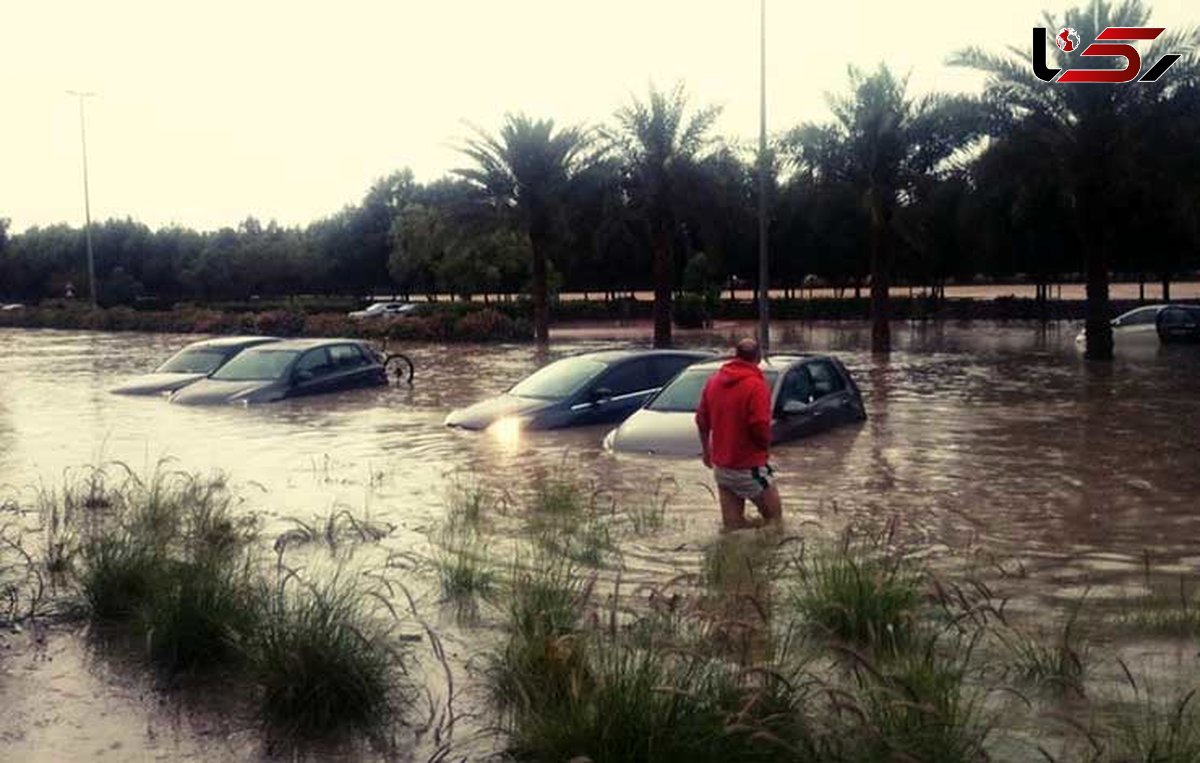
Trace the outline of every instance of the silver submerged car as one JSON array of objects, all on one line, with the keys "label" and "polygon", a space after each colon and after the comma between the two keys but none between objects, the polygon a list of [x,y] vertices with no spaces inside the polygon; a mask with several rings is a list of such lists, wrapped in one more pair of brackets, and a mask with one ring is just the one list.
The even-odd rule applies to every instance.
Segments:
[{"label": "silver submerged car", "polygon": [[151,373],[132,378],[112,390],[113,393],[135,395],[169,394],[210,375],[246,349],[278,341],[275,337],[250,336],[235,336],[207,340],[189,344],[171,357]]},{"label": "silver submerged car", "polygon": [[236,403],[251,404],[276,401],[287,398],[336,392],[356,388],[382,386],[388,383],[383,359],[366,343],[358,340],[328,339],[292,339],[272,343],[246,350],[209,376],[172,394],[170,402],[182,404],[217,404]]},{"label": "silver submerged car", "polygon": [[[865,420],[866,415],[860,390],[842,363],[832,356],[805,354],[772,356],[759,363],[770,389],[773,414],[772,437],[774,443],[785,442],[839,425]],[[645,405],[604,438],[605,448],[612,451],[678,456],[700,456],[701,448],[694,418],[703,388],[709,379],[729,358],[693,365],[685,370]]]}]

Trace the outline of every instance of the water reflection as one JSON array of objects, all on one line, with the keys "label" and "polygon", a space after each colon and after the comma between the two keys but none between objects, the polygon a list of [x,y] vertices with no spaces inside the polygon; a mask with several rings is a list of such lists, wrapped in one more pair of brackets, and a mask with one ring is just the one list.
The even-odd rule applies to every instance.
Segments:
[{"label": "water reflection", "polygon": [[[1187,572],[1198,566],[1196,496],[1200,494],[1199,353],[1193,347],[1125,347],[1112,365],[1084,363],[1074,345],[1075,325],[918,323],[896,325],[891,357],[871,356],[868,327],[855,323],[777,324],[773,334],[776,351],[833,351],[842,358],[864,391],[868,421],[782,447],[775,454],[790,531],[809,534],[852,520],[885,521],[891,517],[931,547],[976,548],[995,559],[1021,559],[1045,600],[1073,601],[1081,590],[1137,589],[1143,549],[1152,549],[1156,564]],[[286,529],[288,516],[307,517],[344,505],[397,527],[384,551],[428,556],[431,530],[444,520],[446,487],[453,474],[466,474],[501,490],[520,491],[535,474],[576,469],[617,506],[670,495],[670,518],[662,530],[621,539],[622,578],[633,586],[699,568],[719,521],[709,472],[695,459],[660,459],[602,451],[603,427],[529,433],[507,423],[488,434],[450,430],[441,424],[448,410],[500,392],[539,366],[564,354],[614,345],[613,331],[593,330],[560,332],[548,351],[525,345],[400,347],[416,362],[415,384],[256,407],[191,408],[107,393],[125,376],[144,372],[195,336],[0,331],[5,352],[0,380],[0,485],[56,484],[64,469],[109,458],[146,472],[164,454],[189,471],[223,470],[238,485],[261,484],[264,490],[247,490],[247,507],[264,512],[269,532]],[[721,323],[712,331],[683,333],[682,344],[718,348],[752,327]],[[525,523],[496,518],[498,559],[529,531]],[[749,604],[734,577],[711,589],[715,608]],[[767,647],[739,641],[750,653]]]}]

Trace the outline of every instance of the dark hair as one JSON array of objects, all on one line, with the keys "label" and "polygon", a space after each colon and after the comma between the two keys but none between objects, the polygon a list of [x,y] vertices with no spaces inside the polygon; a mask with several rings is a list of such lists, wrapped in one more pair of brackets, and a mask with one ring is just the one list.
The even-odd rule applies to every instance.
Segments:
[{"label": "dark hair", "polygon": [[737,358],[748,362],[756,362],[760,360],[759,345],[755,339],[747,337],[738,341],[735,347],[735,353]]}]

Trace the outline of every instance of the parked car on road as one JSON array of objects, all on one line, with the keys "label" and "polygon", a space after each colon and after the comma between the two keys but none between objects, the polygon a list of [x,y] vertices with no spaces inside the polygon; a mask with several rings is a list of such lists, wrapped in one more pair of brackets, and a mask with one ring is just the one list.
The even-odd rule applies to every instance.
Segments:
[{"label": "parked car on road", "polygon": [[358,310],[348,313],[348,317],[354,319],[368,319],[398,317],[412,314],[417,310],[418,304],[409,302],[377,302],[362,310]]},{"label": "parked car on road", "polygon": [[[773,443],[784,442],[847,423],[865,420],[866,415],[860,390],[843,364],[836,358],[824,355],[773,355],[759,363],[771,391]],[[646,404],[605,437],[604,447],[613,451],[682,456],[700,456],[701,447],[694,417],[705,384],[727,359],[699,363],[685,370]]]},{"label": "parked car on road", "polygon": [[[1197,327],[1197,320],[1200,315],[1200,306],[1179,304],[1155,304],[1136,308],[1122,314],[1111,321],[1114,344],[1139,344],[1148,342],[1200,340],[1200,331]],[[1082,345],[1086,343],[1086,326],[1079,331],[1076,337],[1077,344]]]},{"label": "parked car on road", "polygon": [[384,360],[366,342],[344,339],[290,339],[252,348],[243,352],[209,376],[174,393],[170,402],[183,404],[260,403],[295,397],[330,393],[357,388],[387,385],[388,380]]},{"label": "parked car on road", "polygon": [[445,420],[446,425],[468,429],[485,429],[499,422],[516,423],[521,429],[548,429],[619,422],[631,414],[687,366],[712,357],[711,353],[697,351],[655,350],[611,350],[581,354],[561,359],[545,366],[515,385],[503,394],[451,412]]},{"label": "parked car on road", "polygon": [[151,373],[132,378],[111,391],[118,394],[147,395],[171,393],[210,375],[246,349],[278,341],[275,337],[253,336],[238,336],[212,339],[191,343],[176,353]]}]

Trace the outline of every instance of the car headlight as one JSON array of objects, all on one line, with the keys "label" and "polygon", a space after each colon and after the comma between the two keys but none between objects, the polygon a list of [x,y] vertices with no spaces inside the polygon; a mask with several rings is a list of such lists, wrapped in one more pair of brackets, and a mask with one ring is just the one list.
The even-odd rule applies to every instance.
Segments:
[{"label": "car headlight", "polygon": [[514,447],[519,443],[522,431],[526,422],[519,416],[504,416],[489,425],[486,430],[487,434],[501,444],[507,447]]}]

